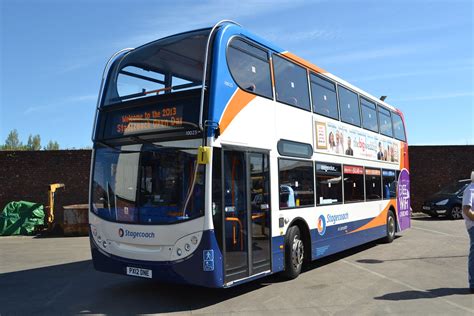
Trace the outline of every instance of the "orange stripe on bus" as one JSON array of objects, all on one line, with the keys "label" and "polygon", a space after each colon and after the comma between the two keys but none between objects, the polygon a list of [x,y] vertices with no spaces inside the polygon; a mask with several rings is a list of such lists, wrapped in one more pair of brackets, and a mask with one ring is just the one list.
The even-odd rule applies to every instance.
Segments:
[{"label": "orange stripe on bus", "polygon": [[289,52],[287,52],[283,53],[283,55],[289,58],[306,67],[318,73],[327,73],[327,71],[295,55]]},{"label": "orange stripe on bus", "polygon": [[221,134],[223,133],[230,123],[245,106],[257,96],[246,92],[238,88],[236,92],[233,96],[226,108],[222,117],[219,125]]},{"label": "orange stripe on bus", "polygon": [[366,224],[348,233],[353,233],[361,231],[372,228],[378,227],[384,225],[386,225],[387,221],[387,214],[389,209],[393,204],[392,200],[379,215],[374,218],[369,222]]}]

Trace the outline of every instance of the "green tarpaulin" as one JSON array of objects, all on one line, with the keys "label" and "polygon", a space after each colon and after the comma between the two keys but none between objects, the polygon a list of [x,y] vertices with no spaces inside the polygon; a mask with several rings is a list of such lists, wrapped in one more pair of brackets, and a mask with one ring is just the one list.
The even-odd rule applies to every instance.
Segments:
[{"label": "green tarpaulin", "polygon": [[35,226],[44,224],[44,220],[45,214],[43,209],[43,205],[35,203],[23,201],[16,202],[11,202],[7,204],[0,215],[0,236],[23,235],[30,235],[34,233]]}]

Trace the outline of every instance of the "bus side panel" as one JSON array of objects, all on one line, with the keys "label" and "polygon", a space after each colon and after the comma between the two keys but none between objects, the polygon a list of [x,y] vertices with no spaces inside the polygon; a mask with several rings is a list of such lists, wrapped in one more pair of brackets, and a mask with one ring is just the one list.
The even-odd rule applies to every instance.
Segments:
[{"label": "bus side panel", "polygon": [[324,231],[316,229],[311,229],[312,251],[312,259],[314,260],[354,247],[382,238],[386,235],[386,225],[381,225],[360,230],[358,228],[362,227],[371,222],[374,218],[367,219],[339,224],[326,227]]},{"label": "bus side panel", "polygon": [[104,253],[95,243],[91,235],[90,237],[92,256],[94,268],[99,271],[126,275],[127,267],[132,267],[144,269],[148,269],[152,271],[152,278],[160,282],[169,283],[190,284],[208,287],[217,288],[223,287],[223,267],[222,254],[219,249],[215,235],[213,230],[208,230],[203,232],[202,238],[197,250],[190,256],[182,261],[164,262],[140,261],[116,256]]},{"label": "bus side panel", "polygon": [[397,186],[397,230],[402,231],[411,227],[411,212],[410,189],[410,177],[409,173],[407,169],[402,169],[399,175]]},{"label": "bus side panel", "polygon": [[408,144],[401,141],[400,146],[401,148],[400,171],[397,184],[397,226],[397,231],[402,231],[406,229],[411,227],[411,210],[410,187],[409,158],[408,151]]}]

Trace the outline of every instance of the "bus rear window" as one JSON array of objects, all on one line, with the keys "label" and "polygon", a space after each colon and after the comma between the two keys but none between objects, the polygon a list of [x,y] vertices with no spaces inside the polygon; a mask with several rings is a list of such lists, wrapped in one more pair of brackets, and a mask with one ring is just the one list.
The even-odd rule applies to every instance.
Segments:
[{"label": "bus rear window", "polygon": [[401,115],[395,114],[397,113],[392,113],[392,121],[393,125],[394,137],[402,141],[406,141],[406,136],[403,122],[400,116]]}]

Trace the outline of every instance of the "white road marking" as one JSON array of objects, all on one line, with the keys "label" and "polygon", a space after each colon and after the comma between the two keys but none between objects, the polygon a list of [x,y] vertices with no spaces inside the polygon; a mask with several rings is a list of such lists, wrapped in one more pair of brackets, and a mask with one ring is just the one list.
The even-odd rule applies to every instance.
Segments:
[{"label": "white road marking", "polygon": [[453,306],[468,312],[474,314],[474,309],[471,309],[458,304],[444,298],[435,296],[428,292],[422,289],[414,287],[409,284],[404,282],[397,279],[392,278],[371,270],[355,263],[342,259],[342,262],[361,270],[362,270],[379,277],[390,281],[408,288],[412,290],[421,292],[426,293],[434,298],[440,299],[441,300]]}]

